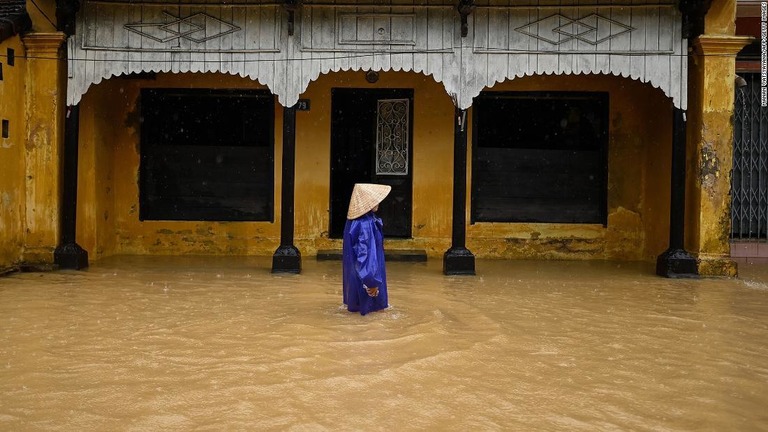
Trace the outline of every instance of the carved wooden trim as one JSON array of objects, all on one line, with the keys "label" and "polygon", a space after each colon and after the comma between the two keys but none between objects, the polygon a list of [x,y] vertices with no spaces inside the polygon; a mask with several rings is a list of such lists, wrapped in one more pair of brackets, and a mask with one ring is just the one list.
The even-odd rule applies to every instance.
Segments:
[{"label": "carved wooden trim", "polygon": [[[165,43],[178,39],[185,39],[195,43],[203,43],[241,30],[241,27],[204,12],[199,12],[183,16],[177,16],[167,11],[163,11],[163,15],[170,21],[160,22],[134,22],[123,25],[126,30],[137,34],[143,37],[151,39],[157,42]],[[208,20],[225,27],[223,27],[211,35],[207,34],[207,24]],[[204,37],[195,37],[194,34],[202,33]]]},{"label": "carved wooden trim", "polygon": [[[636,30],[636,28],[605,16],[595,13],[576,18],[559,13],[555,13],[514,29],[518,32],[553,45],[557,45],[574,40],[584,42],[594,46]],[[600,35],[597,31],[602,21],[603,26],[610,29],[608,33]],[[551,32],[557,39],[552,39],[542,34],[542,30]]]},{"label": "carved wooden trim", "polygon": [[[410,71],[427,75],[443,85],[448,95],[455,95],[458,108],[467,109],[475,96],[495,83],[531,75],[605,74],[632,78],[661,89],[683,110],[687,104],[688,41],[681,37],[682,14],[670,0],[644,3],[606,4],[541,1],[545,5],[482,5],[464,0],[463,12],[470,12],[466,39],[461,39],[458,5],[444,0],[424,6],[403,4],[365,8],[356,2],[313,3],[309,0],[275,0],[249,4],[246,0],[235,0],[228,4],[189,6],[201,2],[192,0],[171,5],[147,0],[87,0],[78,16],[78,33],[70,37],[68,104],[76,104],[91,85],[114,76],[133,74],[203,72],[232,74],[253,79],[268,87],[284,106],[293,106],[309,84],[323,74],[339,71]],[[291,26],[286,1],[298,4],[294,37],[284,37]],[[150,32],[154,40],[136,32]],[[135,25],[130,32],[124,25]]]}]

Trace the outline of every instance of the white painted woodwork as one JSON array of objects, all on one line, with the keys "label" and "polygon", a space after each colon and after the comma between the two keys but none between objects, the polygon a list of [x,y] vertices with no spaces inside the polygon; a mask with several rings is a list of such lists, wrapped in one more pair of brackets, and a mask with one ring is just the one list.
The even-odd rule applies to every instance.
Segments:
[{"label": "white painted woodwork", "polygon": [[469,108],[475,95],[499,82],[528,75],[555,74],[610,74],[638,80],[659,88],[680,108],[687,108],[687,41],[681,36],[681,16],[673,1],[608,0],[482,0],[468,18],[469,35],[460,37],[460,18],[453,4],[440,0],[393,0],[386,6],[357,3],[321,3],[306,1],[295,15],[294,35],[288,35],[288,13],[278,3],[215,3],[210,1],[173,3],[101,0],[85,0],[78,15],[77,32],[69,41],[68,105],[77,104],[90,86],[110,77],[137,72],[219,72],[247,77],[266,85],[286,107],[295,104],[310,82],[327,73],[344,70],[409,71],[433,76],[462,109]]}]

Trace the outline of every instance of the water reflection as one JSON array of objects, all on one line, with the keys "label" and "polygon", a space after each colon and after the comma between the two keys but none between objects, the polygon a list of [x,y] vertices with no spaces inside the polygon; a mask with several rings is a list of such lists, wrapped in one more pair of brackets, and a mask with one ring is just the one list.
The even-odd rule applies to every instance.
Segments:
[{"label": "water reflection", "polygon": [[97,262],[86,272],[23,273],[0,279],[0,430],[375,430],[768,430],[768,392],[768,265],[741,265],[742,279],[671,280],[655,277],[651,265],[583,262],[478,261],[476,277],[445,277],[439,263],[389,263],[391,309],[361,317],[342,308],[340,263],[305,259],[302,275],[270,275],[270,258],[115,257]]}]

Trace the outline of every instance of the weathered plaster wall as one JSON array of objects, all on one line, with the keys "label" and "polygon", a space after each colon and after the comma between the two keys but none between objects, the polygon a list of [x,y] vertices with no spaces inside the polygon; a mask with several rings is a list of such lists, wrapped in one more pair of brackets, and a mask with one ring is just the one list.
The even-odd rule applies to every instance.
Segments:
[{"label": "weathered plaster wall", "polygon": [[653,259],[668,247],[671,146],[672,103],[660,91],[632,80],[615,77],[577,76],[560,77],[532,77],[496,85],[492,90],[551,90],[604,91],[610,93],[610,134],[608,164],[608,226],[579,224],[529,224],[478,223],[467,227],[467,247],[478,256],[547,259],[597,259],[648,260]]},{"label": "weathered plaster wall", "polygon": [[734,276],[738,273],[736,264],[730,257],[729,241],[731,221],[730,209],[731,199],[730,191],[733,151],[733,121],[735,86],[735,57],[739,50],[749,42],[749,38],[735,37],[735,22],[736,0],[713,0],[705,21],[705,33],[693,41],[694,53],[690,60],[689,123],[687,163],[686,247],[699,261],[699,273],[708,276]]},{"label": "weathered plaster wall", "polygon": [[394,249],[416,248],[425,250],[432,256],[441,256],[450,245],[451,227],[451,215],[453,140],[453,105],[443,88],[430,77],[409,73],[381,73],[379,81],[374,85],[367,83],[362,72],[345,72],[322,76],[310,85],[304,96],[312,99],[312,112],[299,114],[297,120],[297,185],[301,185],[296,192],[296,231],[297,245],[303,253],[313,254],[318,249],[341,248],[341,241],[329,239],[327,233],[330,222],[330,92],[332,87],[371,88],[414,88],[413,115],[413,240],[387,240],[387,246]]},{"label": "weathered plaster wall", "polygon": [[[0,64],[2,64],[3,78],[0,82],[0,119],[8,121],[9,133],[7,138],[0,137],[0,272],[20,262],[23,246],[23,226],[25,193],[24,188],[24,158],[26,128],[25,113],[25,86],[26,64],[24,57],[24,47],[19,37],[12,37],[0,43]],[[14,50],[15,57],[15,66],[9,66],[6,55],[9,48]]]},{"label": "weathered plaster wall", "polygon": [[[259,83],[231,76],[192,74],[177,76],[160,74],[153,80],[116,78],[101,83],[93,88],[82,102],[80,174],[78,209],[78,243],[92,254],[93,259],[114,254],[272,254],[279,243],[279,224],[266,222],[218,222],[140,221],[138,184],[140,116],[137,104],[141,88],[158,87],[237,88],[261,88]],[[279,184],[281,165],[282,117],[276,104],[275,140],[276,178]],[[275,215],[280,215],[279,186],[276,190]]]},{"label": "weathered plaster wall", "polygon": [[[671,102],[658,90],[631,80],[616,77],[572,76],[568,77],[532,77],[497,85],[494,90],[573,90],[606,91],[610,92],[609,222],[607,227],[588,225],[474,224],[467,229],[468,246],[478,257],[597,259],[652,259],[668,247],[669,169],[671,138]],[[113,78],[94,87],[82,102],[78,242],[96,258],[117,253],[140,254],[272,254],[279,244],[281,176],[282,107],[275,105],[275,222],[231,223],[138,221],[139,114],[136,105],[141,87],[260,88],[258,83],[237,77],[218,75],[188,74],[180,76],[158,75],[155,80]],[[403,72],[382,73],[377,84],[368,84],[361,72],[344,72],[325,76],[312,83],[302,97],[311,99],[311,111],[297,113],[295,219],[295,243],[304,256],[312,256],[318,249],[341,248],[341,241],[328,238],[330,191],[330,92],[333,87],[414,89],[413,185],[413,240],[387,240],[388,249],[421,248],[434,258],[441,257],[451,242],[453,126],[453,106],[441,86],[429,77]]]},{"label": "weathered plaster wall", "polygon": [[129,123],[121,120],[124,110],[132,105],[133,101],[126,101],[119,89],[114,95],[112,86],[96,86],[80,104],[80,130],[78,180],[78,196],[77,231],[77,243],[87,250],[92,260],[114,252],[116,240],[115,230],[114,195],[115,181],[114,183],[115,159],[118,154],[116,136],[117,130],[130,127]]},{"label": "weathered plaster wall", "polygon": [[22,39],[26,56],[26,64],[24,108],[26,125],[26,133],[24,137],[25,180],[24,242],[23,261],[32,264],[49,264],[53,262],[53,252],[60,242],[61,178],[63,139],[63,126],[65,113],[64,88],[66,64],[62,59],[61,47],[65,39],[64,34],[59,32],[33,32],[24,35]]}]

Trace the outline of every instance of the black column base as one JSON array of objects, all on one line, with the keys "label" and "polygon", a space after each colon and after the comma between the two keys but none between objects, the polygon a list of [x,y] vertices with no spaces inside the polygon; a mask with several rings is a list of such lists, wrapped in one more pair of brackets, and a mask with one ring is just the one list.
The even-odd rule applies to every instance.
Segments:
[{"label": "black column base", "polygon": [[671,278],[694,278],[698,277],[698,263],[696,259],[691,256],[688,252],[683,249],[669,249],[657,257],[656,275]]},{"label": "black column base", "polygon": [[297,274],[301,272],[301,255],[298,249],[294,245],[288,246],[280,246],[275,252],[273,256],[272,273],[293,273]]},{"label": "black column base", "polygon": [[443,262],[443,273],[446,275],[475,275],[475,257],[469,250],[463,247],[453,247],[445,252]]},{"label": "black column base", "polygon": [[54,263],[61,269],[69,269],[80,270],[88,267],[88,252],[76,243],[66,243],[68,244],[59,245],[54,251]]}]

